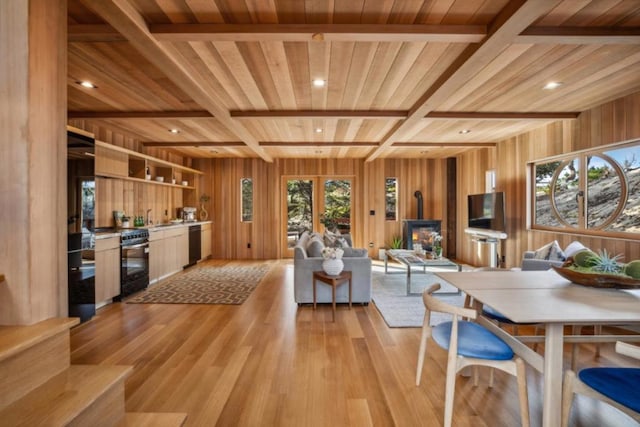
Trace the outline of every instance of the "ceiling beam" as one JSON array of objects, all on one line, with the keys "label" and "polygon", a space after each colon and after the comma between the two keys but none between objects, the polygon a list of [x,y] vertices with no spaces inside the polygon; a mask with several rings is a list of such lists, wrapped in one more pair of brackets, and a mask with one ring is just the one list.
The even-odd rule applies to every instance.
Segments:
[{"label": "ceiling beam", "polygon": [[68,111],[67,118],[72,119],[173,119],[196,118],[213,118],[212,114],[208,111],[199,110],[201,111]]},{"label": "ceiling beam", "polygon": [[562,0],[534,0],[527,1],[521,0],[509,2],[494,20],[485,39],[482,43],[469,45],[451,65],[434,83],[412,108],[407,118],[393,127],[382,140],[381,144],[367,157],[366,161],[372,161],[378,157],[396,141],[406,139],[409,132],[415,132],[422,119],[429,113],[435,110],[480,70],[486,66],[506,48],[510,45],[517,36],[542,15],[549,11]]},{"label": "ceiling beam", "polygon": [[494,142],[397,142],[391,145],[394,147],[412,147],[416,148],[425,147],[458,148],[479,147],[496,147],[498,143]]},{"label": "ceiling beam", "polygon": [[182,60],[171,47],[159,42],[149,31],[146,23],[138,10],[131,5],[127,0],[103,0],[98,2],[83,0],[85,6],[95,11],[98,15],[119,32],[149,61],[164,72],[167,77],[171,80],[197,103],[212,114],[226,128],[241,140],[260,157],[267,162],[273,162],[272,158],[260,147],[258,142],[244,126],[236,120],[232,119],[227,109],[221,104],[216,102],[217,97],[208,91],[206,86],[195,73],[182,64]]},{"label": "ceiling beam", "polygon": [[127,41],[125,37],[116,30],[113,26],[106,24],[69,24],[67,28],[67,38],[68,42],[116,42]]},{"label": "ceiling beam", "polygon": [[189,147],[220,147],[218,148],[227,147],[243,147],[246,145],[240,141],[223,142],[201,141],[189,141],[171,142],[149,141],[143,141],[142,144],[146,147],[180,148]]},{"label": "ceiling beam", "polygon": [[469,112],[449,111],[445,112],[431,111],[424,117],[430,119],[455,120],[492,120],[497,121],[520,120],[553,120],[574,119],[578,117],[580,113],[576,112]]},{"label": "ceiling beam", "polygon": [[150,31],[158,40],[175,42],[208,41],[225,41],[248,42],[273,41],[299,41],[306,42],[317,41],[340,42],[421,42],[472,43],[480,42],[486,35],[486,27],[479,25],[434,25],[372,24],[157,24],[149,26]]},{"label": "ceiling beam", "polygon": [[552,27],[541,26],[537,27],[530,27],[524,30],[520,35],[515,38],[514,42],[526,44],[640,44],[640,27]]},{"label": "ceiling beam", "polygon": [[344,147],[348,148],[351,147],[355,148],[360,147],[368,147],[377,146],[379,142],[338,142],[334,141],[328,142],[293,142],[271,141],[262,141],[259,145],[266,147],[312,147],[316,148],[329,147]]},{"label": "ceiling beam", "polygon": [[323,119],[360,119],[378,119],[403,118],[407,118],[407,111],[397,110],[263,110],[261,111],[231,111],[231,117],[239,119],[256,119],[265,118],[274,119],[281,118],[285,119],[300,118]]},{"label": "ceiling beam", "polygon": [[[258,111],[230,111],[231,117],[237,119],[405,119],[409,112],[401,110],[260,110]],[[451,120],[494,120],[498,121],[521,120],[553,120],[574,119],[579,116],[580,112],[485,112],[463,111],[432,111],[424,117],[428,119]],[[209,119],[213,118],[212,114],[204,109],[197,111],[68,111],[67,116],[70,119],[194,119],[200,118]]]}]

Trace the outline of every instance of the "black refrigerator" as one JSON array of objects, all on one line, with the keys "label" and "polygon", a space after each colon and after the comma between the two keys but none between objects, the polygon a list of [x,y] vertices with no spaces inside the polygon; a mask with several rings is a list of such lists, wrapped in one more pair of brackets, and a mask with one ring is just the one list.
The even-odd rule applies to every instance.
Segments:
[{"label": "black refrigerator", "polygon": [[82,323],[95,315],[95,166],[95,140],[88,136],[70,131],[67,131],[67,224],[68,236],[67,240],[68,262],[68,301],[70,317],[80,317]]}]

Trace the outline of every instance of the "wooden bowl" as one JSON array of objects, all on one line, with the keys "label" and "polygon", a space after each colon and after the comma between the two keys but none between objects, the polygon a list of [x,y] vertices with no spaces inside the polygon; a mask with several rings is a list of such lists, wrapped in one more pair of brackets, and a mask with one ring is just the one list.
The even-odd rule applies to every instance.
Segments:
[{"label": "wooden bowl", "polygon": [[585,286],[600,288],[631,289],[640,289],[640,280],[634,279],[630,277],[617,275],[598,273],[584,273],[568,268],[566,263],[561,267],[552,267],[558,274],[574,283]]}]

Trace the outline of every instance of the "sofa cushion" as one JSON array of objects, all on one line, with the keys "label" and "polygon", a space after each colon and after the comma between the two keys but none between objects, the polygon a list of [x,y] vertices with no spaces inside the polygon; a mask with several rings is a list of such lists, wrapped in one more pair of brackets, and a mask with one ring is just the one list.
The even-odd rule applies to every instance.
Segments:
[{"label": "sofa cushion", "polygon": [[307,247],[307,257],[322,257],[322,250],[324,249],[325,245],[322,239],[317,236],[311,238]]},{"label": "sofa cushion", "polygon": [[343,248],[344,254],[343,252],[343,257],[364,257],[368,255],[368,251],[366,249],[362,248],[357,248],[345,247]]},{"label": "sofa cushion", "polygon": [[537,259],[555,261],[562,261],[566,260],[565,254],[560,247],[557,241],[554,240],[535,251],[534,258]]}]

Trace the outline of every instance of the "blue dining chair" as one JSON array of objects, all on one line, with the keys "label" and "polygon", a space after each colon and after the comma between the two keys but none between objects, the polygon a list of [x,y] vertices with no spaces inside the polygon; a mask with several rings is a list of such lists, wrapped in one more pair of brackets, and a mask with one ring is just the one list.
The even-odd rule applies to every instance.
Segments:
[{"label": "blue dining chair", "polygon": [[[431,295],[440,288],[440,284],[434,284],[422,294],[426,310],[422,330],[416,377],[416,386],[420,385],[428,338],[429,340],[430,336],[437,345],[448,351],[445,392],[444,427],[450,427],[452,423],[455,383],[456,374],[468,366],[483,366],[496,368],[515,376],[517,379],[522,426],[529,427],[529,414],[525,367],[524,363],[503,340],[479,324],[466,320],[459,320],[458,317],[473,320],[477,318],[477,312],[472,309],[451,305]],[[431,312],[447,313],[452,315],[452,320],[432,326],[430,318]],[[474,385],[477,385],[477,375],[474,375]],[[493,375],[489,385],[493,386]]]},{"label": "blue dining chair", "polygon": [[[580,394],[603,401],[625,413],[640,423],[640,368],[606,367],[594,367],[583,369],[576,375],[574,371],[568,370],[565,375],[563,390],[562,419],[562,425],[567,427],[574,394]],[[640,360],[640,347],[620,342],[616,342],[616,352],[617,352]]]}]

